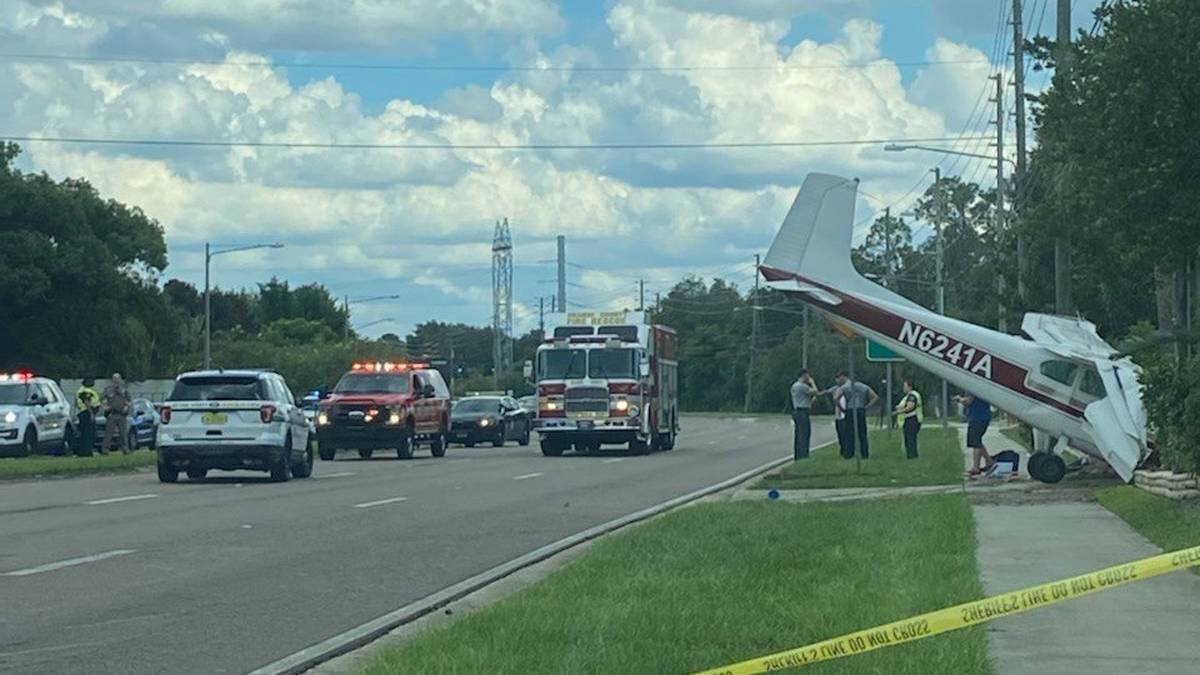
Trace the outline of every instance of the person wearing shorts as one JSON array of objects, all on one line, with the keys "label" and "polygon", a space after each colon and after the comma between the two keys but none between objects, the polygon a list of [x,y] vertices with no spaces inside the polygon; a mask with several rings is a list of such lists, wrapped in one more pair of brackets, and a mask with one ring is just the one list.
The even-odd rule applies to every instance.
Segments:
[{"label": "person wearing shorts", "polygon": [[987,452],[983,439],[992,418],[991,405],[985,400],[971,393],[955,397],[955,401],[964,406],[964,412],[967,422],[967,438],[966,445],[972,452],[972,463],[968,474],[975,476],[986,472],[992,468],[994,461]]}]

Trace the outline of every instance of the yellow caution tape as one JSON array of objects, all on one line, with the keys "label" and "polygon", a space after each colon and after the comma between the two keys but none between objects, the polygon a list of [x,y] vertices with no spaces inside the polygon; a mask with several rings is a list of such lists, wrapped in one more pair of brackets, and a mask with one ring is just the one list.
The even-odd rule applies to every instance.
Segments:
[{"label": "yellow caution tape", "polygon": [[1048,583],[942,609],[804,646],[701,672],[696,675],[746,675],[776,671],[863,653],[931,637],[935,635],[988,622],[995,619],[1054,604],[1189,567],[1200,566],[1200,546],[1172,552],[1062,580]]}]

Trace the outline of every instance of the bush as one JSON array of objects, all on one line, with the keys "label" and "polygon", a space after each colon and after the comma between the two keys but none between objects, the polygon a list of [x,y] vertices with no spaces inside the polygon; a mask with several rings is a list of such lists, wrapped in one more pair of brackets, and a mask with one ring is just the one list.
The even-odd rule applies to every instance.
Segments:
[{"label": "bush", "polygon": [[1141,359],[1144,370],[1141,379],[1144,389],[1143,398],[1151,431],[1165,467],[1182,472],[1200,472],[1200,426],[1196,422],[1200,417],[1200,380],[1200,356],[1178,361],[1159,352]]}]

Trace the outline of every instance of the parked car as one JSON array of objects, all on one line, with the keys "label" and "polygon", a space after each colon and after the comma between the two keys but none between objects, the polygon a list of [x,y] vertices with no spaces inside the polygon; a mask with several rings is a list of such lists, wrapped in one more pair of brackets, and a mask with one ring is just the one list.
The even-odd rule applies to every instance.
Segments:
[{"label": "parked car", "polygon": [[268,471],[273,481],[282,482],[292,477],[307,478],[312,474],[315,448],[308,424],[283,377],[271,371],[251,370],[205,370],[182,374],[177,379],[173,390],[160,410],[161,420],[157,437],[158,475],[161,482],[176,482],[181,471],[194,480],[203,479],[210,469],[233,470],[247,469]]},{"label": "parked car", "polygon": [[[127,447],[132,450],[142,447],[153,449],[155,445],[157,432],[160,421],[159,414],[155,407],[148,399],[142,398],[132,400],[132,413],[129,417]],[[100,450],[103,442],[107,421],[106,415],[102,411],[95,417],[96,433],[95,449]],[[112,450],[115,446],[114,438],[107,450]]]},{"label": "parked car", "polygon": [[522,447],[529,444],[533,423],[531,414],[509,396],[475,396],[461,399],[454,404],[451,413],[449,441],[463,443],[467,448],[481,442],[491,442],[494,447],[501,447],[509,440],[516,440]]},{"label": "parked car", "polygon": [[14,455],[20,457],[43,451],[56,450],[62,454],[71,454],[77,437],[72,418],[72,406],[56,382],[48,378],[38,377],[26,372],[0,374],[0,455]]}]

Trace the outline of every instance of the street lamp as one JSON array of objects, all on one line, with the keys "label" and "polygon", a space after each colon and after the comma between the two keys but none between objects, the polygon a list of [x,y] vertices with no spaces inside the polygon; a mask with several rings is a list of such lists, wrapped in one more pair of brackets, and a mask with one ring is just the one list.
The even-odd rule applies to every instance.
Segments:
[{"label": "street lamp", "polygon": [[355,328],[356,331],[361,330],[383,323],[390,322],[394,322],[398,320],[392,317],[388,317],[380,319],[371,321],[364,324]]},{"label": "street lamp", "polygon": [[[993,160],[997,159],[994,155],[990,155],[960,151],[946,148],[909,144],[904,145],[892,143],[884,146],[884,150],[890,152],[903,152],[909,150],[918,150],[983,159]],[[1004,159],[1015,167],[1016,165],[1015,160],[1005,157]]]},{"label": "street lamp", "polygon": [[359,304],[389,300],[396,300],[401,299],[402,295],[394,294],[392,295],[385,295],[368,297],[351,300],[348,296],[344,296],[344,306],[346,314],[346,321],[344,333],[344,339],[348,339],[350,327],[349,323],[350,317],[349,305],[354,304]]},{"label": "street lamp", "polygon": [[213,251],[211,243],[205,242],[205,285],[204,290],[205,314],[204,369],[211,369],[211,318],[210,285],[210,266],[212,258],[218,255],[265,248],[277,249],[285,247],[282,243],[262,244],[256,244],[231,247]]}]

